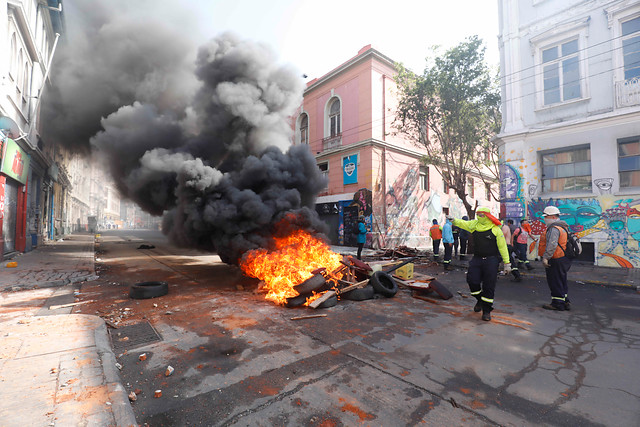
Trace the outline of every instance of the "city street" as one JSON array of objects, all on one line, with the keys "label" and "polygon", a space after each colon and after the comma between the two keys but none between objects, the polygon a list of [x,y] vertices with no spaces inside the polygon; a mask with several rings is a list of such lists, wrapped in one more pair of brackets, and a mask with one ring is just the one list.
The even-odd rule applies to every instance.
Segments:
[{"label": "city street", "polygon": [[[600,425],[637,426],[640,418],[640,296],[634,289],[570,283],[571,312],[549,312],[540,307],[550,299],[546,285],[540,277],[526,277],[521,284],[499,277],[492,322],[483,322],[472,309],[475,300],[469,297],[463,268],[447,273],[427,262],[415,270],[435,276],[453,292],[455,298],[445,301],[434,294],[430,301],[412,298],[410,291],[402,288],[394,298],[363,301],[341,301],[334,307],[322,310],[282,308],[266,300],[257,290],[257,281],[244,277],[236,267],[225,265],[214,255],[171,247],[160,232],[137,230],[104,231],[96,244],[96,280],[83,283],[74,313],[98,315],[116,327],[109,330],[122,381],[127,393],[135,391],[137,399],[132,404],[138,424],[154,426],[185,425],[379,425]],[[140,300],[128,298],[130,284],[155,279],[169,282],[169,294],[157,298]],[[322,313],[325,317],[295,320],[291,318]],[[168,365],[175,370],[166,377]],[[535,272],[543,269],[537,262]]]}]

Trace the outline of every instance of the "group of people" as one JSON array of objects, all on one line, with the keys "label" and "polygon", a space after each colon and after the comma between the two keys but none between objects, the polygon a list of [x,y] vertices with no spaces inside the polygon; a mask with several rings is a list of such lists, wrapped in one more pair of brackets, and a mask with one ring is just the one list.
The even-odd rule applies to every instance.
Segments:
[{"label": "group of people", "polygon": [[[466,230],[454,225],[447,219],[443,227],[439,225],[437,219],[433,219],[433,224],[430,229],[429,233],[433,243],[433,248],[434,260],[439,261],[440,247],[441,241],[444,245],[444,257],[443,262],[445,270],[452,269],[451,264],[452,256],[459,257],[460,260],[465,260],[466,256],[470,233]],[[463,216],[462,220],[468,220],[468,216]]]},{"label": "group of people", "polygon": [[[489,208],[481,207],[476,210],[476,219],[469,220],[467,216],[457,219],[447,215],[444,226],[440,226],[435,218],[429,232],[433,243],[434,260],[439,260],[441,241],[444,245],[444,256],[443,263],[446,270],[452,269],[451,262],[454,252],[462,260],[466,258],[468,245],[473,247],[473,256],[469,262],[467,280],[471,293],[477,301],[473,309],[476,313],[482,311],[482,320],[490,321],[493,308],[495,288],[500,265],[502,261],[504,274],[513,274],[513,281],[521,282],[520,268],[533,269],[527,257],[527,246],[529,237],[533,238],[528,220],[522,218],[519,227],[515,227],[512,220],[502,222],[492,215]],[[542,305],[543,309],[560,311],[571,310],[571,305],[568,296],[567,274],[573,261],[566,255],[569,233],[568,224],[560,219],[560,212],[557,207],[549,206],[543,210],[543,218],[546,225],[546,232],[539,237],[538,256],[542,259],[551,296],[551,303]],[[360,217],[358,223],[358,259],[360,259],[367,231],[365,225],[364,217]]]},{"label": "group of people", "polygon": [[[434,258],[438,260],[440,240],[444,242],[445,252],[443,261],[445,269],[451,269],[451,256],[455,240],[452,227],[458,228],[458,239],[462,244],[462,232],[468,233],[465,237],[465,251],[461,250],[461,255],[466,253],[467,239],[473,246],[473,256],[468,265],[467,280],[471,293],[477,301],[474,307],[475,312],[482,312],[482,320],[490,321],[493,307],[495,289],[500,263],[503,263],[504,274],[514,274],[514,281],[522,281],[519,268],[533,269],[527,258],[527,243],[532,231],[526,219],[521,220],[519,227],[513,229],[513,222],[501,222],[491,214],[489,208],[477,208],[476,219],[470,220],[466,217],[458,219],[448,216],[442,229],[434,218],[430,233],[434,243]],[[571,306],[568,296],[567,274],[571,266],[571,259],[565,255],[568,241],[568,225],[560,219],[560,212],[557,207],[549,206],[542,212],[547,231],[541,235],[538,247],[538,254],[541,258],[545,269],[547,281],[551,294],[551,303],[542,305],[544,309],[561,311],[570,310]]]}]

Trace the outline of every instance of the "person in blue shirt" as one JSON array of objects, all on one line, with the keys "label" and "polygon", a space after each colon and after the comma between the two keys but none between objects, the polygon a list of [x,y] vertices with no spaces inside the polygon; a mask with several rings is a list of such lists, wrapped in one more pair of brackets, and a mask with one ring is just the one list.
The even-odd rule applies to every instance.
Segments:
[{"label": "person in blue shirt", "polygon": [[453,247],[454,239],[452,229],[452,225],[448,218],[447,218],[442,230],[442,238],[444,246],[444,258],[443,262],[445,270],[452,270],[451,262],[452,256]]},{"label": "person in blue shirt", "polygon": [[357,242],[358,244],[357,259],[361,259],[361,256],[364,245],[366,241],[366,234],[367,232],[365,224],[365,218],[361,215],[358,220],[358,229]]}]

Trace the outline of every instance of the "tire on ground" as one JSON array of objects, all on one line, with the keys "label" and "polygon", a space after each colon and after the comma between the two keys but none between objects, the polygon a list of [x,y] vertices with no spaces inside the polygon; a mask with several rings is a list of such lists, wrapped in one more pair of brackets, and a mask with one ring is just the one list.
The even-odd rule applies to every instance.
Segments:
[{"label": "tire on ground", "polygon": [[131,285],[129,295],[130,298],[135,299],[146,299],[158,297],[166,295],[168,292],[168,283],[161,281],[150,281],[146,282],[142,282]]},{"label": "tire on ground", "polygon": [[337,305],[338,301],[338,299],[336,295],[333,295],[326,300],[321,303],[317,308],[329,308],[334,306]]},{"label": "tire on ground", "polygon": [[298,285],[294,286],[294,289],[300,294],[308,294],[314,291],[318,291],[321,287],[325,286],[326,282],[325,278],[321,274],[316,274],[311,277]]},{"label": "tire on ground", "polygon": [[378,293],[386,297],[393,297],[397,293],[398,289],[397,283],[395,281],[390,275],[381,271],[377,271],[371,277],[369,281],[376,293]]},{"label": "tire on ground", "polygon": [[287,298],[286,301],[285,306],[289,308],[293,308],[297,307],[302,306],[311,295],[309,294],[304,294],[293,297]]},{"label": "tire on ground", "polygon": [[360,289],[356,289],[347,292],[341,295],[341,299],[356,301],[360,301],[374,299],[375,291],[372,285],[368,285]]},{"label": "tire on ground", "polygon": [[429,283],[429,287],[434,291],[442,298],[446,300],[447,300],[453,297],[453,294],[441,283],[437,280],[435,279],[430,282]]}]

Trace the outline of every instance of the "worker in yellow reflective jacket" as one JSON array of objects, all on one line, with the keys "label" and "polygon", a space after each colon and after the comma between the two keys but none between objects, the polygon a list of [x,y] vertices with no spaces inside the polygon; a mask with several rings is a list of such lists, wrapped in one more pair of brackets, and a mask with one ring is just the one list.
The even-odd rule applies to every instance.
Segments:
[{"label": "worker in yellow reflective jacket", "polygon": [[491,215],[489,208],[477,208],[476,214],[477,219],[468,221],[450,218],[454,225],[470,232],[474,247],[474,253],[468,267],[467,280],[471,293],[478,301],[473,308],[475,312],[483,311],[482,320],[487,321],[491,320],[490,313],[493,309],[494,295],[500,261],[504,261],[504,270],[507,275],[511,270],[510,259],[505,238],[501,230],[501,222]]}]

